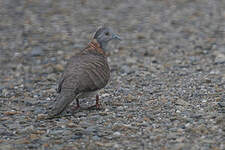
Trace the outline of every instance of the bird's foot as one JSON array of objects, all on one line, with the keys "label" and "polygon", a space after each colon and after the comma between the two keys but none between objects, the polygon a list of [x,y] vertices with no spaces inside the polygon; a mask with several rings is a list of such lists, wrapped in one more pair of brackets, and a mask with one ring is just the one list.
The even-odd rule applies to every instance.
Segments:
[{"label": "bird's foot", "polygon": [[79,106],[72,106],[71,109],[72,111],[76,111],[82,108]]},{"label": "bird's foot", "polygon": [[72,106],[71,109],[71,113],[73,114],[78,112],[82,109],[81,108],[80,106]]},{"label": "bird's foot", "polygon": [[102,109],[102,107],[101,103],[97,103],[99,104],[96,104],[92,106],[88,107],[88,110],[93,110],[94,109],[98,110]]},{"label": "bird's foot", "polygon": [[80,100],[76,99],[77,105],[76,106],[72,106],[71,109],[72,113],[79,111],[80,111],[81,107],[80,106],[79,101]]}]

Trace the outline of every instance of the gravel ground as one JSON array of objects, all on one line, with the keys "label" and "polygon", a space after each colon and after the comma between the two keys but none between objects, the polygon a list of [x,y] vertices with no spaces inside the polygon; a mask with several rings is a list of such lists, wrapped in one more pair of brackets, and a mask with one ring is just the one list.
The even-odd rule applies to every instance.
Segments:
[{"label": "gravel ground", "polygon": [[[98,0],[50,0],[42,1],[28,0],[24,1],[0,0],[0,7],[0,132],[0,150],[31,149],[51,150],[96,149],[114,150],[119,149],[140,149],[145,150],[149,149],[194,150],[219,150],[225,149],[225,19],[225,0],[153,0],[149,1],[119,0],[110,1]],[[55,101],[57,82],[69,58],[85,46],[98,26],[104,24],[109,24],[124,40],[120,42],[112,42],[109,46],[109,62],[111,69],[111,81],[101,92],[102,110],[83,110],[72,113],[70,107],[63,117],[47,120],[43,119],[49,104]],[[90,100],[85,99],[81,101],[81,106],[86,107],[94,103],[94,98]]]}]

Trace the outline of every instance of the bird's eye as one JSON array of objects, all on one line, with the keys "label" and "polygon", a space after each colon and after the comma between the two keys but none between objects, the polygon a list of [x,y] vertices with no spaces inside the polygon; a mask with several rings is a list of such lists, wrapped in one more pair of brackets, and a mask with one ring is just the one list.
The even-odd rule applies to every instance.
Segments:
[{"label": "bird's eye", "polygon": [[109,32],[107,32],[104,34],[108,36],[109,34]]}]

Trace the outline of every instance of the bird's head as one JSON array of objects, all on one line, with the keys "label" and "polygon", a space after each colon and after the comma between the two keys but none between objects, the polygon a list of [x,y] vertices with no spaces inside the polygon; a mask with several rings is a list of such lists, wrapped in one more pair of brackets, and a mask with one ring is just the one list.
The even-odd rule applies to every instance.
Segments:
[{"label": "bird's head", "polygon": [[94,35],[94,40],[95,38],[103,49],[106,48],[107,45],[109,41],[110,41],[114,39],[121,40],[121,39],[117,34],[113,33],[112,29],[108,27],[100,27],[96,32]]}]

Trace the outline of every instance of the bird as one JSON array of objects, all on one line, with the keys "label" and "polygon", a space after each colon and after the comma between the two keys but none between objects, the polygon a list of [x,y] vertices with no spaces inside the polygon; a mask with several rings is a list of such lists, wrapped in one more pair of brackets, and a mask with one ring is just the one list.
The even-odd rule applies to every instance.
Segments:
[{"label": "bird", "polygon": [[104,26],[98,28],[94,35],[92,39],[85,48],[71,58],[64,71],[59,81],[57,91],[58,95],[54,104],[49,114],[50,117],[58,116],[63,112],[72,101],[76,99],[76,104],[77,104],[76,108],[80,108],[79,99],[84,98],[90,97],[95,95],[96,100],[96,104],[88,108],[94,107],[98,109],[102,106],[99,102],[99,98],[98,91],[106,86],[110,78],[110,69],[108,64],[106,52],[107,50],[107,44],[112,40],[121,40],[120,36],[114,33],[110,27]]}]

